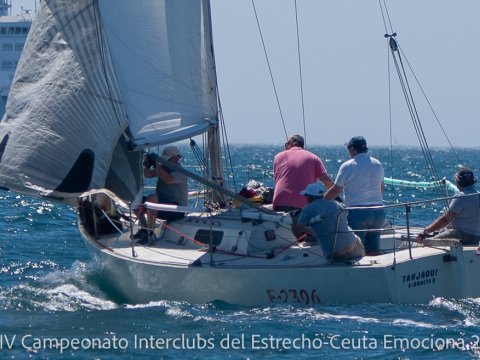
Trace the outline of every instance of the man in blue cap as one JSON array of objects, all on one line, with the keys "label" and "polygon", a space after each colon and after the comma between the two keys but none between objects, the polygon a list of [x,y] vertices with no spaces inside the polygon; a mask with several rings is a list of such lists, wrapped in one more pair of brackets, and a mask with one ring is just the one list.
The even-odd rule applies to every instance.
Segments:
[{"label": "man in blue cap", "polygon": [[367,154],[368,150],[366,139],[362,136],[356,136],[351,138],[349,142],[345,144],[349,152],[351,159],[345,162],[341,165],[336,178],[334,186],[325,193],[325,199],[334,199],[344,190],[345,201],[346,207],[361,207],[361,209],[352,209],[348,211],[348,223],[354,230],[358,230],[356,233],[363,241],[367,255],[378,255],[380,252],[380,232],[368,229],[379,229],[383,228],[385,221],[385,213],[383,208],[384,174],[384,170],[380,161]]},{"label": "man in blue cap", "polygon": [[357,260],[365,255],[365,251],[361,241],[358,236],[356,236],[348,225],[345,211],[343,206],[336,201],[326,200],[323,196],[323,191],[319,182],[308,184],[308,186],[299,193],[304,196],[307,203],[298,216],[292,214],[292,231],[297,238],[304,233],[309,233],[308,226],[312,229],[318,242],[322,249],[325,257],[334,261],[343,262],[347,262]]}]

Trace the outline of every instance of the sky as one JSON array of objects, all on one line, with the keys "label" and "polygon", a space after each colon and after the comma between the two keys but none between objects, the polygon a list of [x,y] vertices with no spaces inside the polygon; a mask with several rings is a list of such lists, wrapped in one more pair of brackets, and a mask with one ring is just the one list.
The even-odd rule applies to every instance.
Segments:
[{"label": "sky", "polygon": [[13,15],[21,13],[21,12],[22,6],[24,10],[35,11],[35,3],[37,3],[38,5],[39,0],[35,1],[36,0],[10,0],[12,5],[11,12],[12,16]]},{"label": "sky", "polygon": [[[394,145],[415,146],[419,144],[391,60],[389,69],[387,41],[384,37],[385,28],[378,0],[297,0],[299,39],[298,44],[295,22],[295,0],[254,0],[286,129],[284,129],[255,17],[251,0],[211,0],[214,42],[220,98],[230,143],[263,144],[279,144],[284,142],[287,135],[298,133],[305,136],[309,145],[343,145],[351,136],[364,135],[370,146]],[[480,108],[478,104],[480,77],[478,41],[480,34],[478,19],[480,12],[480,0],[441,1],[429,0],[392,0],[387,2],[390,19],[405,57],[408,61],[450,141],[454,147],[480,147],[479,124]],[[409,74],[409,80],[418,114],[429,145],[433,147],[449,145],[414,78]],[[27,9],[35,9],[34,0],[13,0],[13,13],[18,12],[21,6]],[[301,88],[298,50],[300,44],[300,58],[303,83]],[[301,91],[303,86],[303,110]]]},{"label": "sky", "polygon": [[[341,145],[352,136],[363,135],[371,145],[419,145],[397,79],[392,67],[392,125],[390,129],[388,56],[384,25],[378,0],[297,0],[303,82],[304,104],[307,143],[318,145]],[[479,95],[480,73],[478,52],[480,0],[443,1],[425,0],[397,0],[386,2],[397,39],[451,142],[456,147],[480,147],[479,129]],[[282,143],[285,136],[253,11],[252,0],[211,0],[218,79],[224,116],[231,142],[266,143]],[[297,133],[304,135],[295,22],[295,0],[254,0],[267,50],[288,134]],[[447,146],[447,141],[413,78],[410,82],[422,126],[430,146]]]}]

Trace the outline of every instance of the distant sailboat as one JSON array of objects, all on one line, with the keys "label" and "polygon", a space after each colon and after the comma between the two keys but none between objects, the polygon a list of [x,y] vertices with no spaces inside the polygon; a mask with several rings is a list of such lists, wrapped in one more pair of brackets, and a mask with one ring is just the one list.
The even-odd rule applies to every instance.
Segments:
[{"label": "distant sailboat", "polygon": [[[290,232],[290,216],[253,203],[227,189],[222,176],[220,138],[222,119],[219,109],[209,0],[46,0],[41,3],[16,75],[6,113],[0,126],[0,185],[8,190],[52,199],[75,205],[79,211],[79,229],[104,277],[128,302],[139,303],[163,299],[201,303],[218,300],[236,304],[255,305],[276,302],[301,304],[378,302],[418,303],[426,302],[437,296],[457,298],[480,296],[480,284],[477,280],[479,257],[475,255],[475,247],[462,247],[457,240],[447,241],[436,248],[414,246],[411,227],[388,229],[382,237],[384,255],[366,257],[350,263],[333,263],[325,257],[319,245],[299,242]],[[191,138],[197,135],[206,135],[206,176],[173,167],[206,186],[206,209],[176,208],[187,213],[183,219],[169,222],[158,221],[156,230],[157,242],[153,247],[136,244],[133,235],[139,225],[133,212],[143,192],[142,162],[145,149]],[[100,218],[110,220],[109,231],[100,231]],[[243,206],[225,207],[233,197]],[[173,209],[160,204],[146,204],[159,209]],[[113,217],[112,213],[121,213],[122,217]],[[160,164],[169,165],[159,157]]]}]

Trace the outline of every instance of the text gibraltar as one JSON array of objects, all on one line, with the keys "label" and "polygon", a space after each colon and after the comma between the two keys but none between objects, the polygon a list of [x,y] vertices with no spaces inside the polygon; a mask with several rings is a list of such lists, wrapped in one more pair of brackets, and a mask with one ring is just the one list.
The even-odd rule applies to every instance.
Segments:
[{"label": "text gibraltar", "polygon": [[438,274],[438,267],[437,269],[433,269],[421,271],[405,275],[403,275],[402,279],[404,283],[408,284],[408,287],[415,287],[425,285],[432,283],[434,283]]}]

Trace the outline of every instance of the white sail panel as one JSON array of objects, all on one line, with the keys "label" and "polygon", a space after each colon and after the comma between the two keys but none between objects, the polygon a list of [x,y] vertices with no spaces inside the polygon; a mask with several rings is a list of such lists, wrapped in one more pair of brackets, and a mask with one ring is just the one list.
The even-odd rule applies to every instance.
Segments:
[{"label": "white sail panel", "polygon": [[[122,96],[128,116],[129,125],[134,137],[134,146],[161,144],[186,138],[205,131],[207,127],[217,123],[211,121],[217,117],[216,82],[210,28],[209,1],[204,0],[99,0],[102,21]],[[161,114],[176,114],[175,121]]]},{"label": "white sail panel", "polygon": [[114,74],[107,45],[102,31],[97,0],[47,0],[41,2],[18,67],[11,90],[5,115],[0,125],[0,186],[20,192],[45,195],[62,196],[95,188],[107,188],[126,199],[132,199],[141,186],[140,154],[127,151],[127,140],[124,136],[128,123]]}]

